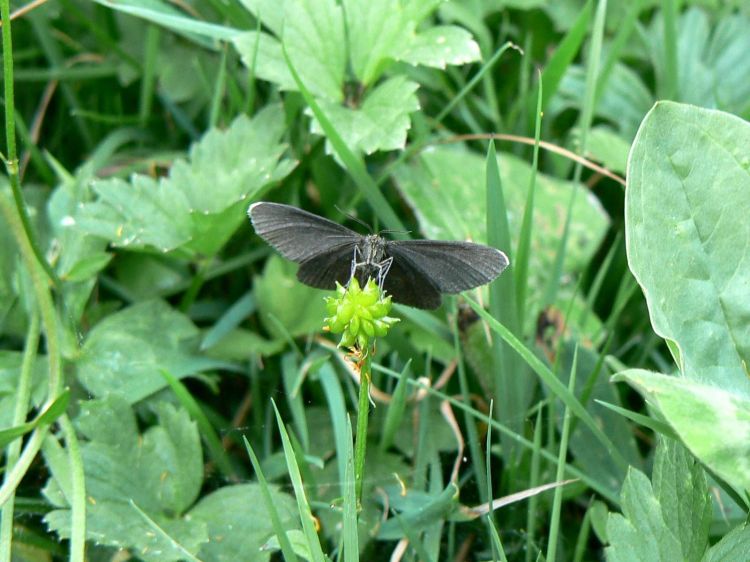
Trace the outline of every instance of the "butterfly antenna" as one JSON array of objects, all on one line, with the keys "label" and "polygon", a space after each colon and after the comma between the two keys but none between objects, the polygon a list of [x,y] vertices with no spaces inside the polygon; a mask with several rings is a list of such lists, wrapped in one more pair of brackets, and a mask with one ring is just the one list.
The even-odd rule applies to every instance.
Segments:
[{"label": "butterfly antenna", "polygon": [[371,235],[373,232],[372,227],[360,219],[346,212],[336,205],[333,207],[343,215],[356,222],[366,228]]},{"label": "butterfly antenna", "polygon": [[378,232],[378,235],[383,234],[410,234],[413,232],[409,230],[406,230],[384,229]]}]

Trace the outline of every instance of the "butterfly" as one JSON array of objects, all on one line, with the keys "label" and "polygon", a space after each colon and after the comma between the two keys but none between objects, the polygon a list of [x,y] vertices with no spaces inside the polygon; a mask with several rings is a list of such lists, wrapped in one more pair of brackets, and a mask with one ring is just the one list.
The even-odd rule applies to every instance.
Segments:
[{"label": "butterfly", "polygon": [[248,213],[256,233],[287,259],[300,264],[297,276],[302,283],[319,289],[334,289],[337,282],[344,286],[355,276],[362,287],[370,277],[398,303],[422,309],[437,309],[441,303],[441,293],[453,294],[478,287],[494,280],[510,263],[503,251],[480,244],[458,241],[410,240],[388,240],[376,234],[362,235],[334,222],[293,206],[268,202],[257,202],[250,206]]}]

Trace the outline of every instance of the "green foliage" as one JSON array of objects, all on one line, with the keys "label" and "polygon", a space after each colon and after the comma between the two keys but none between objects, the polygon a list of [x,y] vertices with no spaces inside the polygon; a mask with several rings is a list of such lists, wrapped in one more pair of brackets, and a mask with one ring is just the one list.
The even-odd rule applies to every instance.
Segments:
[{"label": "green foliage", "polygon": [[[114,394],[123,398],[129,403],[135,403],[162,389],[167,383],[159,374],[160,370],[166,370],[178,378],[225,366],[222,362],[198,356],[199,331],[187,317],[171,308],[163,301],[146,301],[109,316],[95,326],[86,339],[76,363],[78,379],[91,394],[98,397]],[[137,362],[129,353],[137,350]]]},{"label": "green foliage", "polygon": [[[750,195],[750,51],[747,2],[552,0],[209,0],[203,3],[156,0],[1,2],[5,132],[0,149],[6,172],[0,190],[0,560],[273,560],[535,560],[552,551],[556,560],[744,560],[750,550],[748,444],[750,333],[748,252]],[[299,283],[295,266],[255,237],[245,212],[260,198],[299,206],[365,233],[367,223],[384,237],[488,242],[506,252],[512,263],[497,283],[469,295],[449,296],[436,312],[394,306],[372,285],[327,293]],[[341,337],[369,350],[354,359],[336,345]],[[584,157],[628,180],[619,182],[576,156]],[[557,479],[574,479],[552,495]]]},{"label": "green foliage", "polygon": [[280,106],[270,105],[252,119],[240,115],[226,131],[211,131],[190,150],[189,160],[179,159],[172,163],[169,176],[158,181],[149,176],[135,174],[128,183],[118,179],[93,182],[92,187],[98,198],[93,202],[84,204],[74,219],[84,231],[106,239],[116,247],[165,252],[176,252],[190,256],[212,256],[221,248],[243,221],[248,204],[261,193],[262,189],[283,178],[292,170],[294,163],[282,157],[285,147],[277,142],[285,129]]},{"label": "green foliage", "polygon": [[[419,85],[400,73],[381,81],[386,70],[396,62],[439,68],[469,63],[479,59],[479,48],[467,31],[455,26],[434,26],[423,29],[421,24],[438,5],[434,0],[421,0],[407,3],[391,0],[373,3],[365,0],[347,0],[340,5],[332,0],[286,0],[281,10],[275,4],[258,0],[243,0],[243,4],[273,33],[251,31],[235,37],[233,41],[245,64],[261,78],[272,82],[285,90],[296,90],[297,86],[286,66],[282,52],[285,48],[304,85],[316,98],[336,129],[351,149],[369,154],[379,150],[393,150],[405,147],[407,132],[411,125],[410,113],[420,109],[415,91]],[[355,93],[347,94],[345,85],[356,80]],[[322,134],[320,125],[314,121],[311,131]]]},{"label": "green foliage", "polygon": [[708,544],[708,530],[711,514],[710,498],[704,472],[684,448],[674,442],[663,441],[657,446],[653,472],[653,485],[642,472],[631,468],[624,482],[621,494],[622,514],[610,514],[607,526],[607,534],[610,544],[607,550],[607,561],[614,562],[633,560],[643,561],[677,559],[688,561],[701,561]]}]

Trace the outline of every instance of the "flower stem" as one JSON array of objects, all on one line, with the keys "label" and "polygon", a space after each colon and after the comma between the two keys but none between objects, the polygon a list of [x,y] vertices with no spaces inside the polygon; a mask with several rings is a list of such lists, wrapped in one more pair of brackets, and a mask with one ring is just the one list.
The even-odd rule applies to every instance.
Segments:
[{"label": "flower stem", "polygon": [[364,351],[364,357],[360,366],[360,383],[355,450],[355,491],[358,505],[361,505],[366,449],[366,441],[368,425],[369,403],[369,389],[371,378],[371,355],[370,350]]},{"label": "flower stem", "polygon": [[7,153],[5,163],[16,209],[25,233],[35,257],[57,289],[59,290],[61,286],[60,280],[44,256],[34,237],[28,212],[21,192],[15,130],[14,96],[12,42],[9,0],[0,0],[0,17],[2,21],[3,78],[4,84],[5,125]]}]

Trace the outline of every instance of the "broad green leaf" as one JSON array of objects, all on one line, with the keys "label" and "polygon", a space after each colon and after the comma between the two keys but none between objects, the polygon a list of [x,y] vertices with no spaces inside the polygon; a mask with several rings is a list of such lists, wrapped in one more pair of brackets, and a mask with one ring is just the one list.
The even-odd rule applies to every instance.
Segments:
[{"label": "broad green leaf", "polygon": [[270,105],[252,119],[240,115],[226,131],[211,130],[191,150],[188,160],[175,160],[168,176],[157,181],[149,176],[135,175],[129,182],[119,179],[98,181],[92,184],[99,200],[84,205],[75,218],[80,228],[107,240],[116,246],[165,252],[178,250],[189,255],[214,255],[245,220],[245,212],[249,203],[263,188],[287,175],[295,165],[293,161],[282,158],[286,146],[278,142],[285,130],[282,109],[276,105]]},{"label": "broad green leaf", "polygon": [[[267,512],[258,483],[225,486],[205,496],[190,510],[188,517],[192,520],[206,524],[210,540],[201,547],[198,558],[206,562],[230,562],[249,559],[255,561],[262,562],[270,559],[270,552],[264,552],[260,550],[274,534],[270,517]],[[288,530],[298,527],[298,515],[293,497],[274,488],[270,488],[274,504],[281,518],[283,526]]]},{"label": "broad green leaf", "polygon": [[[420,108],[416,93],[418,85],[402,76],[397,76],[384,82],[369,92],[360,108],[354,109],[331,103],[320,103],[322,107],[339,133],[346,139],[352,149],[370,154],[378,150],[392,150],[401,149],[405,146],[407,132],[411,125],[410,114]],[[323,131],[315,119],[311,126],[313,132],[323,135]],[[328,152],[333,152],[329,142],[327,146]]]},{"label": "broad green leaf", "polygon": [[[414,163],[400,166],[394,174],[398,187],[415,213],[424,236],[429,239],[486,241],[485,200],[484,194],[485,158],[461,148],[436,147],[425,150]],[[554,252],[564,221],[563,210],[567,206],[573,184],[539,173],[537,177],[537,190],[533,220],[532,251],[529,270],[532,274],[529,284],[533,299],[535,289],[541,288],[555,258]],[[588,264],[608,228],[608,217],[593,197],[577,197],[574,205],[569,250],[566,255],[565,270],[569,272],[579,271]],[[516,248],[531,170],[527,162],[507,153],[498,153],[499,166],[513,244]]]},{"label": "broad green leaf", "polygon": [[481,56],[479,46],[468,31],[456,26],[436,26],[416,35],[412,40],[407,49],[398,56],[399,60],[415,65],[421,65],[444,69],[448,65],[461,65],[480,60]]},{"label": "broad green leaf", "polygon": [[[195,424],[184,411],[179,411],[169,404],[161,403],[157,408],[158,423],[139,436],[135,417],[127,402],[120,398],[112,396],[102,400],[84,402],[76,424],[87,440],[81,444],[88,500],[86,526],[87,538],[98,543],[137,551],[139,557],[148,561],[183,560],[186,552],[195,555],[201,545],[208,540],[207,525],[183,515],[197,497],[203,480],[203,463],[199,435]],[[67,505],[56,502],[56,508],[45,516],[46,524],[64,538],[70,537],[70,512]],[[60,497],[54,471],[44,494],[53,501]]]},{"label": "broad green leaf", "polygon": [[694,455],[735,488],[741,490],[750,489],[750,417],[750,400],[744,396],[726,391],[713,384],[707,384],[686,378],[633,369],[617,374],[615,380],[624,380],[638,389],[651,404],[659,409],[663,416]]},{"label": "broad green leaf", "polygon": [[747,210],[750,206],[750,156],[745,148],[750,144],[750,125],[736,117],[721,112],[661,101],[647,115],[639,131],[630,154],[625,204],[627,249],[629,264],[647,299],[652,324],[657,334],[675,344],[679,350],[679,367],[684,377],[732,392],[745,399],[750,398],[750,378],[746,367],[750,362],[750,291],[750,268],[747,261],[747,242],[750,238],[750,223],[747,219]]},{"label": "broad green leaf", "polygon": [[258,307],[260,319],[270,334],[277,338],[283,338],[289,335],[293,337],[322,331],[323,320],[327,315],[324,299],[327,293],[304,285],[298,281],[295,274],[297,266],[278,256],[274,255],[267,260],[263,273],[255,279],[254,294]]},{"label": "broad green leaf", "polygon": [[636,562],[680,560],[687,562],[699,562],[708,544],[708,530],[711,518],[711,501],[705,475],[702,469],[680,444],[670,440],[660,440],[657,450],[652,484],[644,474],[636,469],[630,467],[621,492],[621,503],[623,514],[610,513],[607,528],[607,534],[610,545],[606,550],[608,562],[632,561]]},{"label": "broad green leaf", "polygon": [[86,338],[76,363],[78,379],[90,393],[96,396],[118,395],[130,403],[136,402],[167,386],[159,370],[166,370],[179,378],[191,375],[207,370],[227,367],[225,363],[198,355],[200,332],[186,316],[174,310],[162,301],[147,301],[129,307],[122,311],[108,316],[94,327]]}]

